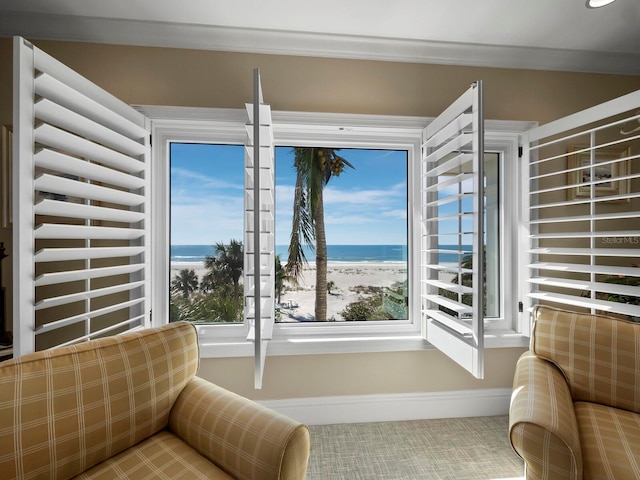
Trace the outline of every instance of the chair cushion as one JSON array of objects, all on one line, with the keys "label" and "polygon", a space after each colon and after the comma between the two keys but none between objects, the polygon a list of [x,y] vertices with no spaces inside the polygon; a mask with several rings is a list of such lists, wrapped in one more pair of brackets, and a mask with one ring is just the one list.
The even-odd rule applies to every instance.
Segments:
[{"label": "chair cushion", "polygon": [[583,314],[544,306],[537,306],[534,312],[534,324],[531,343],[531,349],[535,354],[547,359],[559,367],[567,379],[574,401],[589,401],[640,413],[640,383],[638,379],[638,372],[640,353],[640,323],[635,323],[600,315]]},{"label": "chair cushion", "polygon": [[143,479],[148,478],[219,480],[232,480],[232,478],[176,436],[167,431],[162,431],[129,449],[99,464],[75,478],[81,480]]},{"label": "chair cushion", "polygon": [[578,425],[583,458],[583,470],[585,479],[603,480],[612,479],[640,479],[640,414],[593,403],[583,402],[576,402],[574,406]]}]

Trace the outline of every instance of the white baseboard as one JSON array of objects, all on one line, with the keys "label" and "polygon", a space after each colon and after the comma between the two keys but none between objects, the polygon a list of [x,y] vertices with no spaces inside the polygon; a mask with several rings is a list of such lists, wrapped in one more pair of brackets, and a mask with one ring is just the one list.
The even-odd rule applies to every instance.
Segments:
[{"label": "white baseboard", "polygon": [[312,425],[391,421],[444,418],[504,415],[508,413],[512,390],[507,388],[418,393],[320,397],[262,401],[260,403],[301,422]]}]

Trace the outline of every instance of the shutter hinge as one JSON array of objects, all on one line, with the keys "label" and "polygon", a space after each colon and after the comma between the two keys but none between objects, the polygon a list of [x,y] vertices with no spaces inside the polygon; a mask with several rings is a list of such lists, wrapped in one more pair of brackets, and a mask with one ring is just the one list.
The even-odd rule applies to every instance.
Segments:
[{"label": "shutter hinge", "polygon": [[152,135],[149,135],[149,145],[151,148],[152,144]]},{"label": "shutter hinge", "polygon": [[518,309],[519,313],[523,313],[523,303],[521,300],[518,304]]},{"label": "shutter hinge", "polygon": [[518,148],[518,157],[521,158],[522,158],[523,154],[523,148],[524,147],[520,146]]}]

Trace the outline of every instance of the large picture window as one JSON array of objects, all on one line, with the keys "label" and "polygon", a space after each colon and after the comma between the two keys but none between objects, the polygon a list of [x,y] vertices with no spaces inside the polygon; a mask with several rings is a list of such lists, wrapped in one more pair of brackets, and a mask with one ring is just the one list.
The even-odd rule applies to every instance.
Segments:
[{"label": "large picture window", "polygon": [[[273,112],[275,171],[275,225],[274,260],[275,321],[268,354],[401,350],[423,348],[420,302],[420,170],[419,165],[424,119],[285,113]],[[158,278],[167,278],[163,292],[170,292],[171,304],[154,306],[154,314],[197,322],[204,356],[250,355],[253,344],[246,339],[251,326],[242,321],[242,302],[225,306],[213,299],[222,291],[229,302],[234,298],[233,277],[212,276],[205,259],[233,253],[232,244],[243,250],[244,192],[243,160],[246,149],[246,111],[212,110],[194,112],[194,121],[171,124],[171,108],[149,111],[159,119],[154,136],[158,158],[165,158],[166,181],[159,177],[157,199],[167,192],[166,248],[159,244],[154,251],[163,258],[165,273],[157,266]],[[485,144],[485,235],[484,239],[486,280],[485,325],[487,332],[517,332],[517,304],[504,300],[515,296],[516,263],[503,260],[514,256],[513,226],[517,216],[517,183],[504,179],[515,178],[517,167],[518,133],[498,133],[489,126]],[[306,259],[297,282],[288,276],[287,265],[292,232],[297,174],[294,156],[303,149],[335,155],[349,162],[323,186],[324,220],[327,262],[325,322],[316,317],[317,254],[315,237],[301,247]],[[193,288],[173,282],[184,269],[194,270]],[[442,260],[446,263],[449,254],[443,245]],[[159,215],[153,223],[161,227],[164,221]],[[216,254],[216,244],[225,248]]]},{"label": "large picture window", "polygon": [[[326,296],[326,308],[321,321],[408,320],[407,152],[400,150],[342,149],[278,147],[276,151],[276,322],[293,323],[318,321],[316,311],[318,295]],[[170,144],[171,212],[170,245],[170,321],[185,320],[200,323],[242,323],[242,274],[245,268],[243,264],[243,146],[176,142]],[[290,259],[293,219],[304,205],[296,202],[296,158],[311,150],[323,154],[331,152],[346,162],[341,172],[336,165],[331,180],[324,185],[322,195],[324,243],[325,272],[324,289],[317,289],[318,243],[313,229],[307,231],[311,238],[298,244],[301,262],[297,277],[293,275]]]}]

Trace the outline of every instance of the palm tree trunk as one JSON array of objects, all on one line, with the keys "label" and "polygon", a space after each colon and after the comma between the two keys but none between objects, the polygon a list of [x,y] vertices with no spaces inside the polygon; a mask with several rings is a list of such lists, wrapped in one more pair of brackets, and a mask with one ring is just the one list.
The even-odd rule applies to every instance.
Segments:
[{"label": "palm tree trunk", "polygon": [[316,278],[315,319],[318,323],[327,321],[327,249],[325,228],[324,219],[323,196],[323,188],[318,191],[318,200],[315,215],[316,261]]}]

